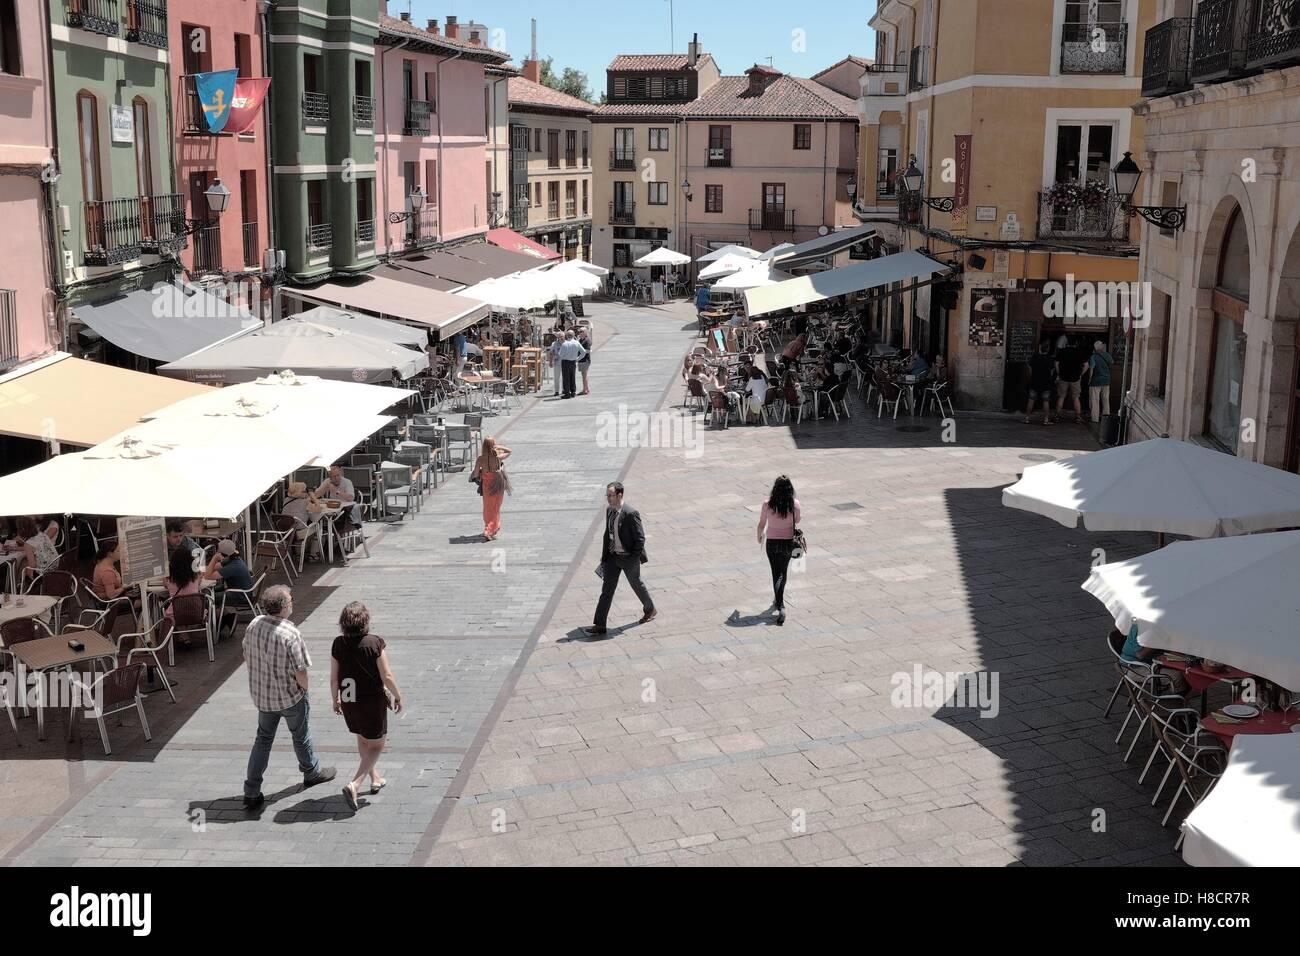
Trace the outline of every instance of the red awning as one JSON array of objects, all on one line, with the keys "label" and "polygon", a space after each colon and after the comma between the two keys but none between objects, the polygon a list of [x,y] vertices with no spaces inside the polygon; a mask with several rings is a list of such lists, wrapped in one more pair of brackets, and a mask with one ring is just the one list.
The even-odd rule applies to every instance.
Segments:
[{"label": "red awning", "polygon": [[506,250],[531,256],[547,261],[561,259],[562,255],[507,228],[499,228],[487,231],[485,238],[490,242]]}]

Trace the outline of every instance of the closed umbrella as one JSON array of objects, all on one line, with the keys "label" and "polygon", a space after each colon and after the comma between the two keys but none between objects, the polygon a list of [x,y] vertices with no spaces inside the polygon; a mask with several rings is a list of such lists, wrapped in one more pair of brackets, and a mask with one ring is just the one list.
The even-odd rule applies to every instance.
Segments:
[{"label": "closed umbrella", "polygon": [[1300,639],[1297,635],[1300,605],[1300,530],[1192,541],[1180,541],[1147,555],[1095,568],[1082,587],[1106,606],[1121,633],[1137,624],[1139,644],[1214,659],[1294,690],[1300,690]]},{"label": "closed umbrella", "polygon": [[1120,446],[1026,468],[1020,481],[1003,490],[1003,505],[1046,516],[1070,528],[1082,524],[1091,531],[1141,531],[1178,534],[1201,538],[1239,534],[1300,525],[1300,476],[1179,440],[1161,438]]},{"label": "closed umbrella", "polygon": [[690,257],[662,246],[634,261],[633,265],[638,267],[659,266],[676,266],[686,264],[691,261]]}]

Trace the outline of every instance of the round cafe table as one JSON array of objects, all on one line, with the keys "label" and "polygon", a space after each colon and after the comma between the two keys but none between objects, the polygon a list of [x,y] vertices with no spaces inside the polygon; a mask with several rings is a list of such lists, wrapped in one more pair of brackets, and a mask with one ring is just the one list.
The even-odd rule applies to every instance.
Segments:
[{"label": "round cafe table", "polygon": [[1237,734],[1278,734],[1292,732],[1292,728],[1300,725],[1300,710],[1282,711],[1270,710],[1263,712],[1257,717],[1235,722],[1217,720],[1215,713],[1202,718],[1200,722],[1201,727],[1219,737],[1230,745]]},{"label": "round cafe table", "polygon": [[0,624],[15,620],[34,617],[42,617],[54,606],[56,599],[48,596],[27,594],[22,596],[24,603],[20,608],[15,602],[16,594],[7,594],[5,603],[0,608]]},{"label": "round cafe table", "polygon": [[1201,715],[1206,715],[1208,688],[1221,681],[1233,682],[1243,680],[1252,676],[1247,672],[1231,667],[1226,667],[1219,671],[1207,671],[1199,660],[1194,662],[1181,655],[1159,654],[1155,659],[1161,666],[1182,672],[1191,690],[1201,694]]}]

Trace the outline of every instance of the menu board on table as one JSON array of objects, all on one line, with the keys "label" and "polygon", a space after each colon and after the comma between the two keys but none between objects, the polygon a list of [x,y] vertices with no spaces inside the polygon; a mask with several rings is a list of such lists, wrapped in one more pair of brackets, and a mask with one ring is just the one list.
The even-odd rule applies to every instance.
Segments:
[{"label": "menu board on table", "polygon": [[128,586],[164,577],[167,570],[167,546],[165,520],[161,517],[120,517],[117,522],[121,572],[123,584]]}]

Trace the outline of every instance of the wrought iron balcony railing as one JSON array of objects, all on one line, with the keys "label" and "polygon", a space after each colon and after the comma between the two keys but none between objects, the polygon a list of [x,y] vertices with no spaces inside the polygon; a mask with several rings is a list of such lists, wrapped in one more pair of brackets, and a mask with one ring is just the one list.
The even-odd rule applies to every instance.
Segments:
[{"label": "wrought iron balcony railing", "polygon": [[548,215],[548,220],[557,220],[559,217],[559,205],[558,201],[549,201],[547,209]]},{"label": "wrought iron balcony railing", "polygon": [[66,0],[66,22],[68,26],[106,36],[115,37],[120,35],[120,15],[118,0]]},{"label": "wrought iron balcony railing", "polygon": [[193,236],[193,272],[198,273],[218,273],[223,271],[223,266],[220,227],[216,223],[197,229]]},{"label": "wrought iron balcony railing", "polygon": [[1127,22],[1083,23],[1063,24],[1060,68],[1062,74],[1122,74],[1126,73],[1128,28]]},{"label": "wrought iron balcony railing", "polygon": [[572,219],[576,217],[577,211],[576,213],[577,207],[576,200],[565,200],[565,217],[568,219]]},{"label": "wrought iron balcony railing", "polygon": [[168,45],[167,10],[162,1],[152,2],[145,0],[127,0],[127,40],[156,48],[166,49]]},{"label": "wrought iron balcony railing", "polygon": [[610,170],[634,170],[636,165],[635,150],[617,149],[610,150]]},{"label": "wrought iron balcony railing", "polygon": [[375,223],[374,219],[362,220],[356,223],[356,245],[369,244],[375,243]]},{"label": "wrought iron balcony railing", "polygon": [[159,253],[178,250],[186,245],[184,201],[180,194],[162,194],[139,197],[141,250]]},{"label": "wrought iron balcony railing", "polygon": [[749,230],[754,231],[781,232],[794,232],[794,211],[781,208],[749,209]]},{"label": "wrought iron balcony railing", "polygon": [[1246,67],[1249,15],[1251,7],[1250,0],[1203,0],[1198,8],[1193,29],[1193,47],[1190,79],[1194,83],[1212,82],[1242,75]]},{"label": "wrought iron balcony railing", "polygon": [[1054,202],[1049,193],[1038,193],[1038,239],[1057,239],[1086,240],[1114,243],[1129,243],[1130,219],[1118,196],[1111,192],[1103,203],[1067,205]]},{"label": "wrought iron balcony railing", "polygon": [[185,74],[181,79],[180,91],[182,126],[182,134],[188,136],[208,136],[229,135],[225,133],[212,133],[208,126],[203,106],[195,86],[195,76]]},{"label": "wrought iron balcony railing", "polygon": [[429,136],[430,128],[429,118],[430,114],[430,105],[427,100],[407,99],[405,103],[403,131],[403,135],[422,136]]},{"label": "wrought iron balcony railing", "polygon": [[729,168],[732,164],[732,149],[729,147],[709,147],[707,154],[707,167]]},{"label": "wrought iron balcony railing", "polygon": [[611,201],[609,215],[609,220],[611,224],[635,224],[635,201],[627,202],[619,202]]},{"label": "wrought iron balcony railing", "polygon": [[1144,44],[1143,73],[1141,92],[1144,97],[1158,97],[1184,91],[1190,88],[1190,66],[1192,26],[1192,18],[1173,18],[1156,25],[1147,31]]},{"label": "wrought iron balcony railing", "polygon": [[310,91],[304,91],[302,99],[302,107],[304,119],[309,122],[324,124],[328,121],[330,116],[329,97],[325,93]]},{"label": "wrought iron balcony railing", "polygon": [[914,91],[922,89],[929,85],[929,46],[919,46],[911,50],[909,62],[909,90]]},{"label": "wrought iron balcony railing", "polygon": [[1300,5],[1293,0],[1282,2],[1262,2],[1256,0],[1251,18],[1246,63],[1248,69],[1272,68],[1300,63]]},{"label": "wrought iron balcony railing", "polygon": [[355,95],[353,99],[353,112],[354,128],[373,128],[374,118],[374,100],[371,96]]},{"label": "wrought iron balcony railing", "polygon": [[141,251],[141,205],[139,197],[83,202],[83,217],[85,229],[85,246],[83,252],[83,264],[87,266],[109,266],[139,258]]},{"label": "wrought iron balcony railing", "polygon": [[870,65],[867,71],[871,73],[895,73],[904,74],[908,73],[909,68],[909,64],[905,62],[903,63],[879,63]]},{"label": "wrought iron balcony railing", "polygon": [[247,222],[242,224],[242,247],[244,264],[244,268],[257,268],[260,264],[261,254],[258,227],[258,222]]},{"label": "wrought iron balcony railing", "polygon": [[421,248],[435,244],[438,240],[439,219],[437,208],[426,205],[406,221],[406,229],[405,242],[407,246]]},{"label": "wrought iron balcony railing", "polygon": [[317,223],[308,226],[306,232],[306,243],[309,251],[317,251],[330,248],[332,241],[332,223]]}]

